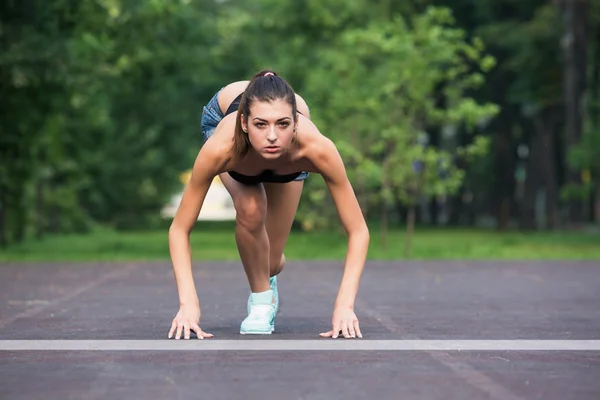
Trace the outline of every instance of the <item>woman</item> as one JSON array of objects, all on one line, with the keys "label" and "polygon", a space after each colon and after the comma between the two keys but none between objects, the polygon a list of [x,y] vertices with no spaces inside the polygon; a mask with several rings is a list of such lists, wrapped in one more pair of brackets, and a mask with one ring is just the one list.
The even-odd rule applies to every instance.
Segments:
[{"label": "woman", "polygon": [[189,237],[213,178],[218,175],[232,197],[236,212],[235,238],[251,291],[248,301],[248,315],[240,325],[240,334],[268,334],[273,333],[278,304],[277,277],[285,265],[284,249],[299,202],[304,181],[310,172],[321,174],[327,184],[349,239],[343,277],[334,305],[331,330],[319,336],[337,338],[340,333],[346,338],[362,337],[358,320],[354,312],[354,304],[369,245],[369,232],[340,156],[333,142],[321,134],[311,121],[306,103],[295,93],[287,82],[270,70],[258,73],[251,81],[235,82],[221,89],[204,108],[202,120],[203,145],[196,159],[190,180],[184,191],[182,199],[169,231],[169,245],[180,302],[180,309],[173,321],[168,337],[189,339],[191,330],[201,339],[214,336],[199,327],[201,313],[192,275]]}]

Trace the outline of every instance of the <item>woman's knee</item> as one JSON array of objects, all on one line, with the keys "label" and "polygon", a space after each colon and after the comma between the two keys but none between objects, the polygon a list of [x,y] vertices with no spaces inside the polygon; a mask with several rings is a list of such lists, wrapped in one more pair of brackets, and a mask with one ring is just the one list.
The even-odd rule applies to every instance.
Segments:
[{"label": "woman's knee", "polygon": [[267,208],[266,205],[266,199],[258,196],[238,196],[240,197],[234,200],[234,206],[236,210],[236,223],[251,231],[258,230],[264,226]]},{"label": "woman's knee", "polygon": [[270,262],[271,276],[276,275],[280,273],[285,265],[286,260],[285,255],[280,252],[275,253],[277,254],[271,253],[270,256]]}]

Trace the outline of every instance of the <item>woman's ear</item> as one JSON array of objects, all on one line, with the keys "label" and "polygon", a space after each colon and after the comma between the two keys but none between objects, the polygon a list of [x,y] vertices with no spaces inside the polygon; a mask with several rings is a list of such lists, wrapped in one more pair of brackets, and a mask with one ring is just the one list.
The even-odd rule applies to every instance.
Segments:
[{"label": "woman's ear", "polygon": [[240,114],[240,123],[243,131],[246,133],[248,132],[247,125],[243,114]]}]

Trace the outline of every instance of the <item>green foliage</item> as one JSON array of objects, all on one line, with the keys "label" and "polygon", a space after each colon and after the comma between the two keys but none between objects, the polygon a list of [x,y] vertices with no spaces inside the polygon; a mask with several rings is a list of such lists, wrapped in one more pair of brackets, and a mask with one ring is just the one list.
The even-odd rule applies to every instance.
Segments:
[{"label": "green foliage", "polygon": [[[483,73],[494,65],[493,58],[483,53],[483,47],[480,40],[467,41],[463,31],[455,27],[449,10],[440,8],[428,8],[425,13],[415,16],[410,25],[398,15],[388,21],[374,20],[364,27],[346,29],[330,47],[319,49],[321,62],[313,67],[307,83],[307,95],[319,109],[328,110],[315,116],[318,126],[335,141],[348,166],[348,174],[361,191],[378,194],[366,202],[374,201],[388,208],[398,200],[407,205],[414,205],[419,199],[452,194],[461,186],[465,173],[456,162],[469,160],[486,153],[488,140],[476,135],[469,145],[459,146],[454,143],[454,136],[459,127],[472,133],[480,123],[497,113],[497,106],[490,104],[478,104],[467,92],[483,84]],[[431,133],[437,129],[444,129],[449,133],[444,148],[428,144]],[[302,217],[306,220],[327,219],[321,214],[316,216],[314,200],[308,196]],[[330,211],[328,215],[331,221],[335,214]]]},{"label": "green foliage", "polygon": [[222,81],[218,74],[218,64],[205,62],[212,47],[211,31],[216,27],[214,15],[220,10],[212,1],[178,2],[159,0],[148,2],[132,2],[121,0],[84,0],[76,3],[63,1],[37,2],[34,13],[26,11],[27,4],[9,3],[3,6],[1,35],[9,47],[0,56],[0,71],[9,83],[1,97],[7,101],[7,118],[2,121],[0,168],[0,208],[8,208],[8,226],[1,227],[11,233],[10,238],[23,238],[29,232],[85,230],[92,220],[110,223],[122,228],[148,226],[175,190],[179,189],[178,174],[189,166],[200,146],[199,117],[202,104]]},{"label": "green foliage", "polygon": [[575,170],[581,171],[581,177],[580,182],[565,185],[562,189],[561,194],[564,199],[585,199],[593,193],[595,188],[600,187],[600,127],[590,127],[584,133],[581,143],[569,150],[567,161]]},{"label": "green foliage", "polygon": [[[494,14],[485,16],[480,22],[475,32],[484,39],[487,43],[491,43],[506,55],[506,60],[500,65],[501,69],[510,73],[510,78],[507,102],[539,109],[554,105],[561,100],[562,80],[561,56],[558,45],[560,41],[561,30],[556,27],[561,25],[561,16],[557,6],[548,2],[541,4],[534,2],[528,4],[522,3],[520,12],[509,13],[510,17],[502,18]],[[475,2],[475,6],[482,17],[494,7],[487,1]],[[515,4],[501,4],[509,9]],[[511,3],[507,0],[500,3]]]},{"label": "green foliage", "polygon": [[[202,105],[224,84],[247,78],[262,67],[276,68],[308,102],[314,122],[339,148],[364,213],[371,219],[432,198],[449,198],[467,187],[485,202],[496,195],[498,167],[511,169],[509,153],[532,137],[532,123],[545,109],[562,110],[561,12],[555,3],[480,0],[381,2],[329,0],[186,1],[52,0],[28,2],[5,1],[0,7],[0,77],[3,83],[0,104],[4,112],[0,124],[0,217],[0,240],[17,241],[47,232],[84,232],[98,222],[125,229],[160,226],[158,210],[180,186],[177,176],[191,166],[201,144],[200,113]],[[584,136],[580,145],[557,157],[557,163],[589,172],[590,182],[564,188],[565,196],[588,196],[598,185],[598,105],[600,45],[590,40],[590,83]],[[307,181],[298,218],[307,230],[332,226],[338,217],[323,181],[314,175]],[[600,31],[598,2],[590,3],[590,39]],[[559,133],[563,118],[556,117],[551,128]],[[503,195],[513,196],[510,186]]]},{"label": "green foliage", "polygon": [[[489,105],[479,105],[463,93],[482,84],[484,73],[495,64],[478,40],[468,44],[461,29],[455,28],[449,10],[433,8],[407,21],[396,12],[416,12],[418,4],[398,6],[384,2],[377,8],[362,0],[349,5],[338,0],[289,2],[262,0],[255,2],[172,1],[130,2],[122,0],[89,0],[73,3],[50,1],[31,20],[23,36],[9,13],[4,19],[12,48],[1,56],[3,71],[12,77],[11,105],[18,111],[27,103],[27,117],[18,113],[4,126],[6,143],[15,148],[16,155],[0,163],[0,181],[10,194],[11,230],[27,221],[27,232],[84,230],[95,221],[126,229],[156,226],[158,211],[179,186],[178,173],[189,168],[200,146],[199,113],[202,104],[224,83],[246,78],[265,65],[278,69],[308,101],[317,124],[335,140],[347,163],[349,176],[357,185],[365,212],[383,201],[390,206],[399,199],[409,203],[421,196],[433,196],[451,192],[462,183],[462,171],[455,166],[456,157],[473,153],[470,146],[441,149],[416,143],[432,129],[450,124],[470,130],[495,110]],[[299,218],[307,227],[326,227],[332,222],[335,211],[322,180],[310,179]],[[413,163],[424,163],[423,174],[412,170]],[[24,6],[13,5],[15,13],[23,12]],[[34,92],[40,102],[28,102]],[[438,104],[438,96],[451,106]]]},{"label": "green foliage", "polygon": [[[564,186],[561,194],[564,199],[588,199],[595,191],[600,195],[600,44],[596,41],[591,41],[588,54],[590,67],[588,73],[588,88],[585,98],[586,113],[583,126],[583,133],[580,143],[568,149],[566,160],[568,166],[581,173],[580,180]],[[600,5],[596,1],[591,7],[591,20],[595,22],[595,32],[600,32]]]}]

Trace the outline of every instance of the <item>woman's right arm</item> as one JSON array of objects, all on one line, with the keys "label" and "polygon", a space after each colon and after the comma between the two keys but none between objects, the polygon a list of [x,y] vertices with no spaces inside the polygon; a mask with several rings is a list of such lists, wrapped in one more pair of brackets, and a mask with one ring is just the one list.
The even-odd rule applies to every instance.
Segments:
[{"label": "woman's right arm", "polygon": [[191,329],[197,333],[198,338],[208,337],[212,336],[201,331],[199,327],[200,307],[192,272],[192,262],[190,240],[190,234],[199,214],[209,188],[214,177],[219,173],[225,161],[223,155],[227,152],[220,143],[220,140],[208,140],[200,151],[195,161],[190,180],[186,186],[178,209],[169,230],[168,239],[171,259],[178,291],[180,306],[180,310],[173,322],[168,337],[172,337],[176,330],[176,339],[180,338],[182,332],[187,340]]}]

